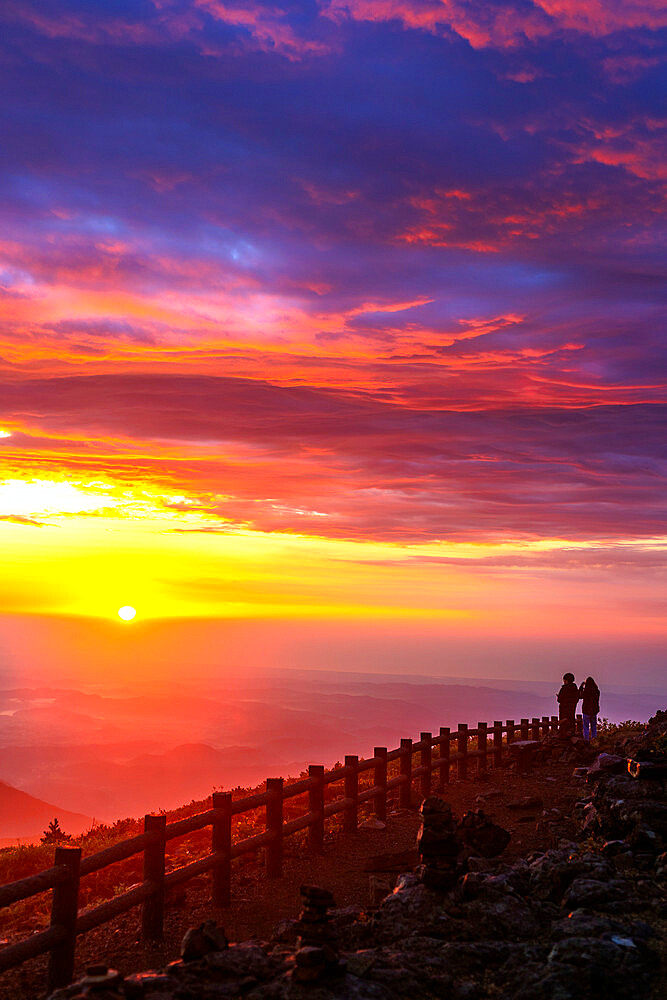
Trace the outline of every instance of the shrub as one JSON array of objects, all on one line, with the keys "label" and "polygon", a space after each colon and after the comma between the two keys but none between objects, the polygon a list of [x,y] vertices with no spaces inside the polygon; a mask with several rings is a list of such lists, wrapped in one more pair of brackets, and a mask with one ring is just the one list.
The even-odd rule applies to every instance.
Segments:
[{"label": "shrub", "polygon": [[41,841],[42,844],[53,844],[58,845],[72,840],[71,835],[65,833],[60,827],[58,818],[56,816],[49,824],[48,829],[44,831]]}]

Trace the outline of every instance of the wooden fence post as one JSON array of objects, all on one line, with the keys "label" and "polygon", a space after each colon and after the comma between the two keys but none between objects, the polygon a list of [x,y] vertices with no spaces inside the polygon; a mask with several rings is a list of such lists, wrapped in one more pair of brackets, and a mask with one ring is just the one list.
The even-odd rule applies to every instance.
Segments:
[{"label": "wooden fence post", "polygon": [[488,728],[486,722],[478,722],[477,731],[477,748],[480,754],[478,758],[478,774],[486,774],[487,770],[487,746]]},{"label": "wooden fence post", "polygon": [[266,831],[273,836],[266,849],[266,873],[269,878],[282,877],[283,844],[283,777],[278,778],[266,778],[266,790],[269,796],[266,807]]},{"label": "wooden fence post", "polygon": [[212,803],[215,814],[212,826],[212,852],[222,855],[216,863],[212,875],[213,879],[212,896],[213,905],[217,907],[226,907],[230,905],[231,897],[231,833],[232,811],[232,792],[214,792],[212,796]]},{"label": "wooden fence post", "polygon": [[549,735],[550,731],[550,720],[549,716],[543,716],[541,720],[541,724],[542,734],[545,737]]},{"label": "wooden fence post", "polygon": [[375,815],[378,820],[386,821],[387,813],[387,759],[388,751],[386,747],[374,747],[374,756],[377,762],[375,766],[374,775],[374,785],[378,790],[375,800]]},{"label": "wooden fence post", "polygon": [[420,764],[426,767],[426,771],[422,774],[421,781],[421,795],[425,798],[431,794],[432,774],[432,732],[421,732],[420,737],[421,746],[420,759]]},{"label": "wooden fence post", "polygon": [[166,815],[146,814],[144,821],[144,832],[149,833],[155,831],[157,835],[155,842],[147,846],[144,850],[144,870],[143,875],[144,881],[152,883],[154,890],[153,894],[144,901],[142,908],[142,940],[147,941],[153,940],[157,941],[163,938],[164,907],[165,845]]},{"label": "wooden fence post", "polygon": [[556,734],[558,734],[560,730],[559,723],[559,716],[553,715],[551,717],[551,731]]},{"label": "wooden fence post", "polygon": [[412,800],[412,750],[413,742],[411,738],[402,738],[400,741],[400,746],[402,753],[400,759],[400,773],[404,780],[399,787],[399,807],[410,809]]},{"label": "wooden fence post", "polygon": [[527,718],[522,718],[520,721],[520,725],[521,741],[528,741],[530,738],[530,720]]},{"label": "wooden fence post", "polygon": [[502,735],[502,721],[495,720],[493,728],[493,735],[494,749],[493,754],[494,764],[494,768],[498,768],[502,767],[502,754],[503,750]]},{"label": "wooden fence post", "polygon": [[50,993],[57,988],[69,985],[73,980],[76,939],[76,926],[79,892],[81,848],[56,847],[55,852],[54,864],[67,869],[67,879],[53,888],[51,919],[51,927],[57,926],[64,931],[64,937],[51,951],[49,958],[48,973],[48,989]]},{"label": "wooden fence post", "polygon": [[356,832],[358,824],[358,755],[345,755],[345,768],[351,768],[351,772],[345,775],[344,784],[344,791],[345,797],[352,800],[351,804],[344,810],[343,817],[343,831],[347,833]]},{"label": "wooden fence post", "polygon": [[459,780],[463,780],[467,778],[467,767],[468,761],[467,757],[468,751],[468,728],[467,724],[458,724],[457,747],[459,757],[458,762],[458,776]]},{"label": "wooden fence post", "polygon": [[506,740],[508,745],[514,741],[514,735],[515,721],[511,719],[506,721]]},{"label": "wooden fence post", "polygon": [[531,721],[531,737],[533,741],[539,741],[540,737],[540,721],[538,717],[533,717]]},{"label": "wooden fence post", "polygon": [[438,745],[441,762],[439,772],[440,776],[439,781],[439,786],[441,790],[450,782],[450,727],[440,727],[440,737]]},{"label": "wooden fence post", "polygon": [[308,795],[309,811],[316,814],[317,818],[308,826],[308,845],[311,853],[322,854],[324,849],[324,765],[309,765],[308,770],[309,777],[315,781],[315,785],[310,789]]}]

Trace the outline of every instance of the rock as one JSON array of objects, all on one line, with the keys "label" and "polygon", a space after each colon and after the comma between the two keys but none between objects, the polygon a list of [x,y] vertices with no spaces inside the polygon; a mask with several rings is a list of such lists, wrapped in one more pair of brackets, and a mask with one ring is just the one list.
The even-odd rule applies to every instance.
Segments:
[{"label": "rock", "polygon": [[604,934],[610,934],[622,930],[622,926],[609,917],[593,914],[581,908],[573,911],[565,918],[554,922],[551,927],[551,939],[557,941],[564,938],[574,937],[578,938],[595,937],[601,938]]},{"label": "rock", "polygon": [[103,964],[87,967],[84,976],[78,980],[77,984],[82,990],[99,992],[106,991],[116,992],[121,995],[124,982],[124,978],[118,970],[112,969]]},{"label": "rock", "polygon": [[627,758],[615,754],[601,753],[596,758],[592,765],[588,768],[587,782],[590,784],[594,783],[604,775],[616,774],[627,772]]},{"label": "rock", "polygon": [[284,943],[295,944],[298,937],[298,921],[295,919],[285,919],[276,924],[271,935],[270,942],[274,944],[282,944]]},{"label": "rock", "polygon": [[601,908],[613,901],[621,900],[629,895],[630,886],[625,880],[613,879],[605,882],[583,877],[574,880],[565,893],[562,902],[564,907],[571,908],[587,907]]},{"label": "rock", "polygon": [[298,950],[295,956],[295,961],[297,965],[306,968],[318,967],[324,964],[326,960],[325,948],[312,946],[305,946]]},{"label": "rock", "polygon": [[141,1000],[145,997],[155,996],[160,997],[169,997],[170,993],[174,993],[179,987],[179,981],[168,973],[154,972],[145,972],[136,974],[126,977],[124,983],[125,997],[129,1000]]},{"label": "rock", "polygon": [[403,939],[411,933],[416,925],[423,926],[428,925],[437,909],[437,897],[428,891],[416,876],[409,876],[415,883],[400,885],[400,879],[393,893],[384,899],[371,920],[371,930],[373,939],[380,943],[384,943]]},{"label": "rock", "polygon": [[572,937],[555,943],[548,957],[548,963],[569,965],[582,971],[586,980],[595,985],[596,993],[630,998],[638,995],[642,980],[646,980],[646,970],[642,961],[639,947],[632,939],[621,935],[613,935],[609,938],[603,939],[584,937]]},{"label": "rock", "polygon": [[667,852],[664,852],[655,859],[655,868],[656,874],[661,875],[667,874]]},{"label": "rock", "polygon": [[181,945],[181,958],[186,962],[199,960],[210,952],[220,951],[228,948],[228,942],[223,929],[218,927],[214,920],[207,920],[196,928],[191,928],[186,932]]},{"label": "rock", "polygon": [[377,956],[374,950],[361,950],[352,955],[346,956],[347,965],[347,969],[350,974],[359,977],[364,977],[373,967],[377,961]]},{"label": "rock", "polygon": [[386,896],[392,892],[394,887],[391,879],[371,874],[369,877],[369,899],[371,907],[376,908]]},{"label": "rock", "polygon": [[209,968],[215,969],[218,974],[223,973],[229,977],[263,979],[269,970],[269,959],[265,951],[258,945],[251,942],[245,942],[221,951],[211,952],[206,955],[204,960]]},{"label": "rock", "polygon": [[467,860],[467,867],[470,872],[486,872],[489,868],[489,859],[472,855]]},{"label": "rock", "polygon": [[386,823],[382,821],[372,817],[367,819],[359,824],[359,829],[374,830],[380,831],[386,829]]},{"label": "rock", "polygon": [[530,891],[535,899],[559,902],[567,888],[576,878],[581,876],[588,871],[588,867],[576,858],[570,858],[566,852],[556,851],[549,851],[530,866]]},{"label": "rock", "polygon": [[496,894],[487,890],[484,895],[465,906],[465,918],[474,924],[478,936],[483,939],[517,941],[534,936],[539,932],[540,924],[535,911],[526,901],[512,894]]},{"label": "rock", "polygon": [[468,812],[464,814],[457,827],[458,836],[465,846],[470,848],[483,857],[490,858],[496,857],[506,848],[511,838],[511,834],[506,830],[493,822],[481,810],[476,812]]}]

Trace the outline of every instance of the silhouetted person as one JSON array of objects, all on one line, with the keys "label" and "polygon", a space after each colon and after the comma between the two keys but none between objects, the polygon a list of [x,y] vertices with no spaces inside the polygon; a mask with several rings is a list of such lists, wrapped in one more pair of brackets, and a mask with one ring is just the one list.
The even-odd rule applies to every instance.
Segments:
[{"label": "silhouetted person", "polygon": [[559,734],[565,736],[574,734],[575,730],[575,719],[576,707],[580,697],[579,689],[575,683],[575,679],[572,673],[568,672],[563,675],[563,684],[560,689],[557,697],[559,705]]},{"label": "silhouetted person", "polygon": [[580,686],[579,691],[582,701],[583,729],[583,737],[585,741],[590,742],[590,738],[596,738],[597,734],[597,716],[600,710],[600,691],[596,683],[593,678],[589,676]]}]

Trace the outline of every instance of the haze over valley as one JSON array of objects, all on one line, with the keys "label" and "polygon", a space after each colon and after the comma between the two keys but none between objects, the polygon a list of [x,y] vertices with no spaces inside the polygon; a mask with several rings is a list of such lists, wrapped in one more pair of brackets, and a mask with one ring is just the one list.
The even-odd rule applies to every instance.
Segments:
[{"label": "haze over valley", "polygon": [[[207,796],[213,789],[255,785],[268,776],[296,776],[310,763],[333,764],[347,753],[371,756],[375,745],[398,746],[399,738],[464,722],[473,727],[480,721],[550,715],[557,711],[552,682],[441,678],[326,671],[284,670],[261,676],[200,684],[172,683],[158,694],[117,689],[103,691],[54,687],[6,687],[0,690],[0,781],[53,806],[47,819],[59,814],[62,829],[78,833],[93,821],[104,822],[177,806]],[[44,812],[15,797],[0,785],[0,838],[14,842],[15,838],[35,839],[45,828]],[[604,691],[602,715],[616,722],[630,717],[645,720],[655,711],[656,694],[617,687]]]}]

